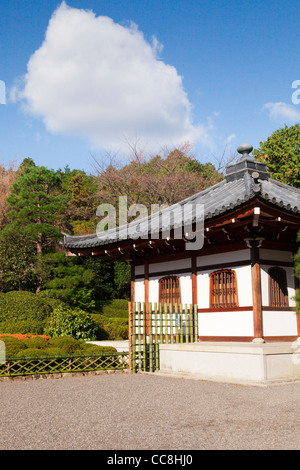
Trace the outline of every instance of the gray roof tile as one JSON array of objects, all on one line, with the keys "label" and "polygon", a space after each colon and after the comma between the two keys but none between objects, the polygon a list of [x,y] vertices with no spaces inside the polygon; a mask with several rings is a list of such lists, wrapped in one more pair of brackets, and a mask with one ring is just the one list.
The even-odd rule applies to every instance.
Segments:
[{"label": "gray roof tile", "polygon": [[[228,181],[226,178],[213,186],[190,197],[168,208],[167,211],[173,211],[179,208],[184,208],[185,212],[185,221],[192,218],[195,213],[193,210],[196,202],[204,205],[204,221],[233,209],[257,197],[279,207],[300,215],[300,190],[271,179],[261,180],[254,180],[249,173],[245,172],[240,178]],[[101,233],[81,236],[72,236],[65,234],[62,244],[65,248],[90,248],[128,239],[132,237],[128,233],[128,227],[131,226],[147,227],[144,231],[139,230],[139,233],[144,233],[146,239],[148,222],[151,222],[151,227],[161,227],[161,216],[166,212],[162,211],[148,217],[124,226]],[[176,226],[176,220],[174,226],[171,222],[172,227]]]}]

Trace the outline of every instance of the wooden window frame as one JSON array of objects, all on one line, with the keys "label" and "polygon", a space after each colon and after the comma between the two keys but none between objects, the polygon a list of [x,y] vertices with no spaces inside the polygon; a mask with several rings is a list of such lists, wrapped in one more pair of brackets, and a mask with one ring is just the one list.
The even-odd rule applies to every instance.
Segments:
[{"label": "wooden window frame", "polygon": [[[159,303],[170,305],[171,304],[173,305],[177,303],[178,305],[181,304],[181,292],[180,279],[178,276],[174,276],[170,275],[171,276],[166,276],[162,277],[159,281]],[[165,297],[163,291],[163,284],[168,281],[172,281],[173,279],[178,284],[175,288],[175,292],[171,294],[171,298],[167,299]],[[175,300],[177,295],[177,301],[173,301]]]},{"label": "wooden window frame", "polygon": [[[210,308],[215,310],[235,308],[239,307],[237,280],[236,272],[231,269],[222,269],[212,272],[210,275]],[[223,297],[222,302],[216,302],[215,299],[216,297],[214,280],[216,276],[222,277],[223,284],[226,285],[226,278],[229,274],[233,278],[230,284],[233,284],[233,292],[228,292],[228,289],[224,288],[223,286],[218,290],[222,291],[217,294],[222,297]],[[230,294],[231,298],[227,296]]]},{"label": "wooden window frame", "polygon": [[277,266],[273,266],[268,269],[268,280],[269,302],[269,307],[278,308],[282,308],[289,307],[289,302],[287,280],[287,274],[285,269],[281,267]]}]

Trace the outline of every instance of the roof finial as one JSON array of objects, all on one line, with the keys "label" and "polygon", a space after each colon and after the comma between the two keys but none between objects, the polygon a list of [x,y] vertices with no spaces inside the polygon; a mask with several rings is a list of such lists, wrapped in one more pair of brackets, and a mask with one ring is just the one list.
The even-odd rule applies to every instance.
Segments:
[{"label": "roof finial", "polygon": [[242,154],[242,157],[240,158],[245,158],[249,157],[249,155],[252,151],[253,150],[253,146],[251,144],[247,143],[243,143],[238,146],[237,151],[238,153]]}]

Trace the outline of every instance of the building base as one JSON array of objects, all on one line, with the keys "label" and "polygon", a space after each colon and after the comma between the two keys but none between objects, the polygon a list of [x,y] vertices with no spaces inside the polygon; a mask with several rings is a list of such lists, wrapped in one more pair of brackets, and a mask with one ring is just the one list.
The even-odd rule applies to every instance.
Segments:
[{"label": "building base", "polygon": [[300,381],[300,342],[296,341],[291,343],[284,342],[274,343],[262,343],[206,342],[175,344],[160,344],[160,373],[169,375],[199,378],[203,380],[221,381],[235,383],[250,383],[263,384],[286,381]]}]

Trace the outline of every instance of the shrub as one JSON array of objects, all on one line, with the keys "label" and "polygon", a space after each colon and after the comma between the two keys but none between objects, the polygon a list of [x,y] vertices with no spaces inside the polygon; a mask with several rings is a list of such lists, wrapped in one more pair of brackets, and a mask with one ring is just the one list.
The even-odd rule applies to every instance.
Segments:
[{"label": "shrub", "polygon": [[73,337],[62,336],[60,337],[53,338],[48,341],[48,347],[51,348],[58,348],[64,351],[64,353],[74,353],[76,350],[81,349],[81,342],[73,338]]},{"label": "shrub", "polygon": [[45,320],[41,321],[31,319],[31,320],[6,321],[0,322],[0,333],[9,333],[13,334],[17,332],[21,334],[32,334],[39,335],[43,334],[46,324]]},{"label": "shrub", "polygon": [[93,316],[94,320],[98,327],[98,332],[97,339],[102,339],[119,340],[128,339],[128,319],[120,318],[109,318],[102,315],[94,314]]},{"label": "shrub", "polygon": [[47,346],[48,342],[44,339],[40,337],[34,337],[24,340],[24,343],[27,348],[32,348],[45,349]]},{"label": "shrub", "polygon": [[10,322],[24,320],[28,320],[41,321],[48,317],[51,313],[52,307],[48,304],[46,299],[41,298],[31,292],[23,291],[11,291],[0,296],[0,321]]},{"label": "shrub", "polygon": [[17,356],[28,357],[36,357],[40,356],[45,355],[45,350],[37,348],[28,348],[24,347],[26,348],[22,350],[17,354]]},{"label": "shrub", "polygon": [[44,352],[45,355],[53,356],[57,356],[66,355],[66,351],[64,349],[56,347],[51,347],[47,348],[46,348]]},{"label": "shrub", "polygon": [[109,346],[105,346],[97,345],[90,343],[84,343],[81,348],[81,351],[87,353],[104,353],[117,352],[116,348]]},{"label": "shrub", "polygon": [[128,318],[128,302],[127,300],[119,299],[112,299],[114,300],[98,301],[96,303],[96,309],[98,313],[100,313],[105,316],[110,317],[115,317]]},{"label": "shrub", "polygon": [[68,309],[60,307],[53,310],[53,312],[49,320],[48,325],[45,330],[46,334],[52,337],[66,336],[70,336],[76,339],[82,339],[91,340],[96,339],[97,326],[89,313],[79,309]]},{"label": "shrub", "polygon": [[8,336],[8,337],[1,336],[1,340],[5,343],[6,352],[6,356],[15,356],[21,351],[26,349],[24,342],[17,338]]}]

